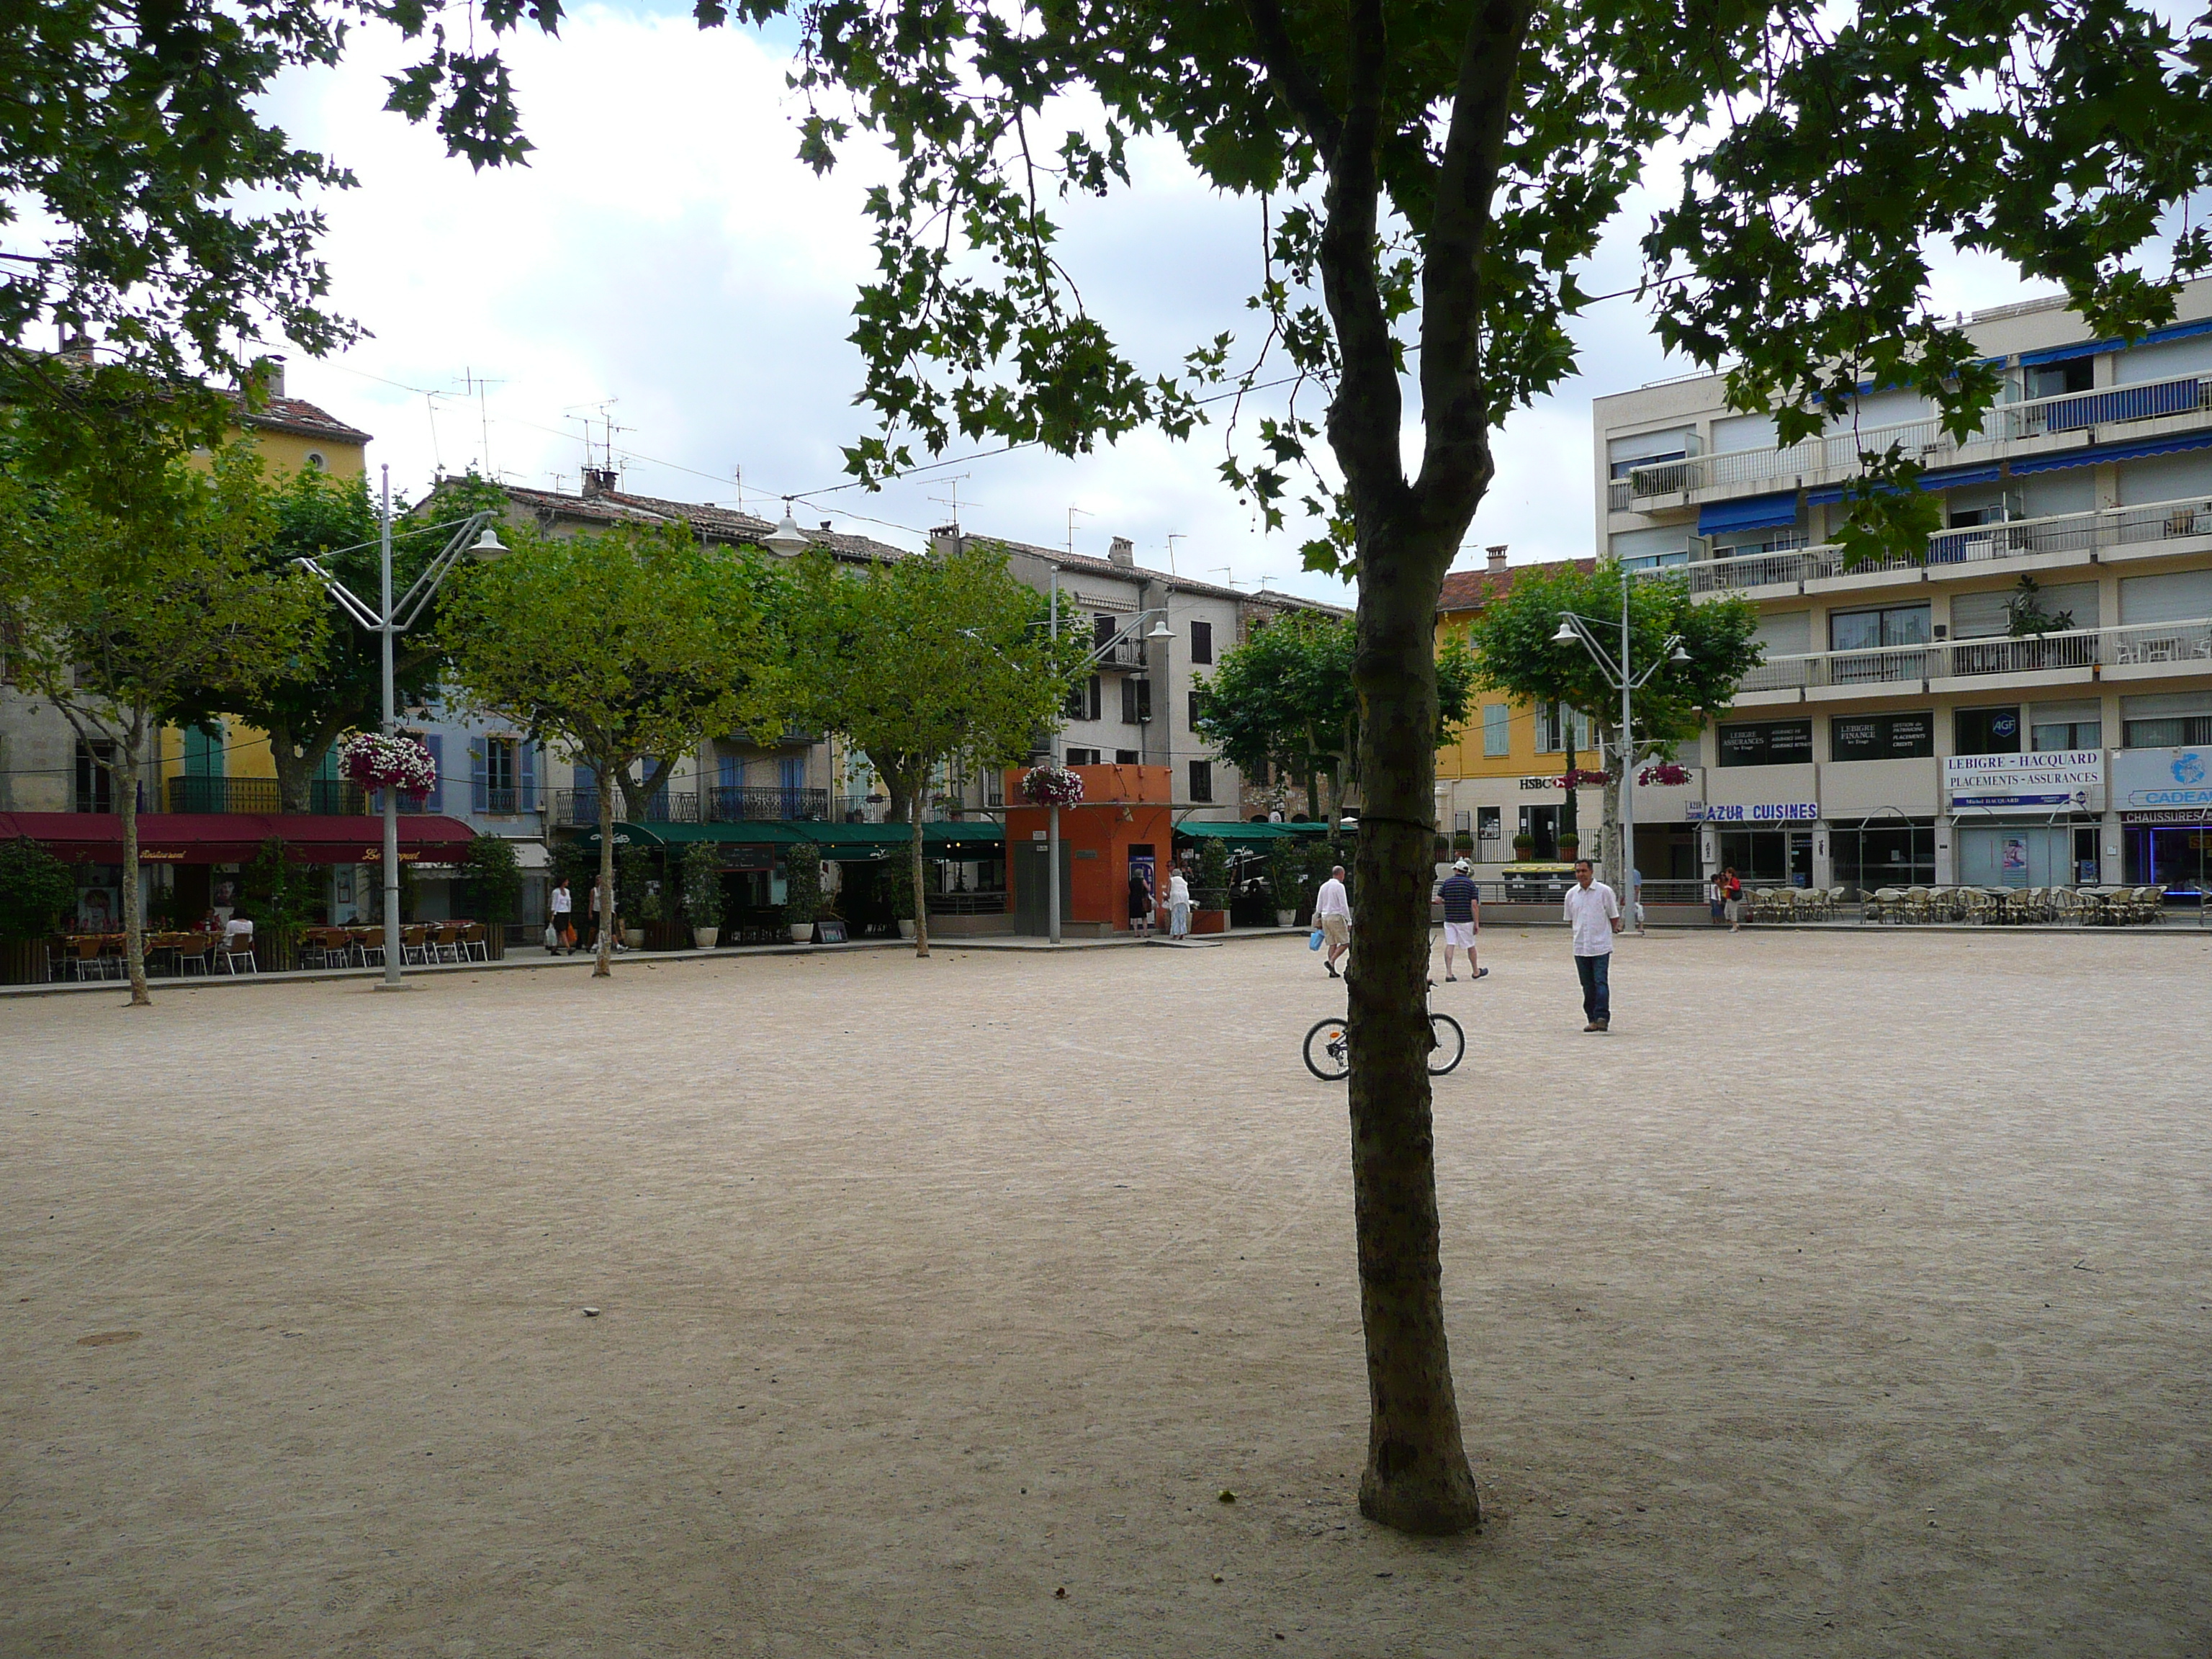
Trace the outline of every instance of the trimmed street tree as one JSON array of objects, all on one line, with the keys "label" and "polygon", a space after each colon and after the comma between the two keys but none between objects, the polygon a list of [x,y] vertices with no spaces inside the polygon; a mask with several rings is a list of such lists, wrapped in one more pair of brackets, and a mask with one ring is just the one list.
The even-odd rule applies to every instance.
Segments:
[{"label": "trimmed street tree", "polygon": [[[1254,632],[1245,642],[1224,653],[1213,675],[1200,683],[1205,694],[1196,728],[1224,758],[1249,776],[1272,767],[1304,782],[1310,817],[1320,817],[1317,776],[1327,774],[1341,800],[1343,784],[1358,777],[1359,702],[1354,682],[1356,631],[1352,619],[1298,611]],[[1474,663],[1464,643],[1454,636],[1437,647],[1435,669],[1437,693],[1436,740],[1439,745],[1451,740],[1470,715]]]},{"label": "trimmed street tree", "polygon": [[1631,580],[1630,594],[1631,672],[1639,672],[1659,655],[1669,636],[1680,635],[1687,661],[1668,661],[1633,694],[1634,741],[1625,745],[1619,730],[1620,696],[1581,641],[1560,645],[1553,641],[1563,614],[1571,611],[1595,623],[1599,637],[1618,652],[1622,590],[1619,564],[1606,561],[1586,571],[1571,565],[1517,573],[1510,588],[1488,601],[1468,627],[1479,684],[1528,704],[1559,703],[1588,717],[1601,733],[1602,767],[1611,769],[1604,800],[1600,861],[1616,887],[1627,915],[1630,860],[1620,845],[1619,782],[1623,767],[1634,768],[1699,732],[1705,721],[1729,708],[1744,676],[1758,661],[1756,607],[1735,595],[1696,604],[1680,577],[1648,575]]},{"label": "trimmed street tree", "polygon": [[104,510],[71,488],[0,464],[0,585],[17,681],[55,706],[112,779],[124,848],[123,898],[131,1006],[148,1006],[137,846],[137,787],[161,730],[181,700],[205,687],[245,697],[295,656],[319,649],[326,620],[320,586],[300,571],[269,569],[255,555],[269,528],[267,498],[254,457],[235,447],[204,471],[172,459],[161,471],[159,493],[145,480],[132,488],[130,512]]},{"label": "trimmed street tree", "polygon": [[[975,540],[954,550],[915,555],[860,573],[839,566],[820,550],[802,556],[794,572],[789,635],[804,720],[839,732],[868,757],[896,806],[904,805],[916,854],[920,854],[928,786],[939,766],[994,770],[1019,764],[1032,753],[1036,736],[1057,726],[1064,698],[1090,648],[1087,634],[1070,629],[1052,638],[1046,599],[1008,573],[1002,548]],[[921,857],[911,860],[916,956],[929,955]]]},{"label": "trimmed street tree", "polygon": [[614,932],[616,787],[639,760],[658,762],[646,792],[659,786],[675,757],[692,751],[707,738],[740,728],[771,729],[785,718],[781,657],[767,600],[775,580],[754,553],[698,545],[683,524],[616,529],[600,535],[551,540],[517,528],[507,556],[453,573],[436,642],[450,657],[454,688],[465,706],[516,721],[533,741],[552,742],[582,758],[597,777],[601,921],[594,977],[610,976]]}]

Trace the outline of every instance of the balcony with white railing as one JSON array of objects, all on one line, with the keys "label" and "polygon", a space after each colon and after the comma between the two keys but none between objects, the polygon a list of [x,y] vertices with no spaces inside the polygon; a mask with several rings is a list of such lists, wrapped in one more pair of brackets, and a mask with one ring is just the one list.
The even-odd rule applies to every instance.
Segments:
[{"label": "balcony with white railing", "polygon": [[1856,429],[1846,428],[1787,446],[1717,453],[1636,467],[1608,488],[1608,506],[1622,511],[1688,496],[1844,482],[1860,473],[1862,453],[1885,453],[1894,444],[1906,458],[1931,467],[1952,465],[1993,447],[2160,421],[2160,432],[2212,423],[2212,376],[2189,377],[1994,405],[1962,443],[1932,417]]},{"label": "balcony with white railing", "polygon": [[1802,700],[1809,694],[1920,696],[1947,688],[1943,682],[1986,682],[1994,676],[2053,676],[2078,682],[2095,677],[2133,681],[2212,673],[2212,617],[2092,629],[2074,629],[2019,637],[2000,635],[1865,650],[1814,653],[1771,658],[1750,670],[1739,685],[1738,706]]},{"label": "balcony with white railing", "polygon": [[1923,555],[1845,566],[1842,550],[1831,544],[1692,562],[1690,565],[1638,574],[1686,576],[1693,597],[1739,593],[1750,597],[1771,597],[1773,589],[1803,592],[1808,583],[1903,570],[1925,572],[1929,578],[1978,576],[1984,564],[2052,555],[2063,560],[2126,553],[2149,556],[2212,546],[2212,496],[1941,531],[1929,537]]}]

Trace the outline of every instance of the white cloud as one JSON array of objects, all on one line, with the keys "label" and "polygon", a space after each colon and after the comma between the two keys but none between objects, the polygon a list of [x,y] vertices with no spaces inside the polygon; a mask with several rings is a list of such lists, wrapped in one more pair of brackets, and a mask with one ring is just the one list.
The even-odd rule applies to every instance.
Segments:
[{"label": "white cloud", "polygon": [[[848,314],[855,286],[872,267],[861,193],[887,164],[860,144],[827,179],[799,165],[783,51],[740,30],[698,31],[687,16],[588,7],[567,17],[560,40],[520,36],[507,48],[534,152],[528,167],[478,172],[445,156],[434,134],[383,112],[384,76],[406,59],[404,48],[364,33],[342,70],[294,79],[276,103],[284,125],[354,168],[362,187],[327,200],[335,304],[376,336],[330,362],[292,365],[291,388],[378,434],[371,459],[392,464],[396,484],[418,494],[437,467],[489,461],[517,481],[575,488],[584,453],[579,419],[609,399],[629,488],[690,499],[734,501],[771,510],[776,494],[823,489],[843,479],[839,448],[872,428],[852,399],[862,380]],[[1180,569],[1344,599],[1342,585],[1298,571],[1295,536],[1266,537],[1216,476],[1223,434],[1217,425],[1182,445],[1146,433],[1072,462],[1032,451],[973,460],[868,495],[854,489],[819,495],[803,514],[912,546],[956,488],[968,528],[1049,544],[1063,542],[1073,505],[1077,550],[1102,553],[1111,535],[1131,536],[1146,562],[1165,562],[1171,533]],[[1150,370],[1170,370],[1198,340],[1254,322],[1242,305],[1259,266],[1258,208],[1217,195],[1163,142],[1139,142],[1133,154],[1140,189],[1070,215],[1063,249],[1092,307]],[[1511,422],[1498,440],[1498,474],[1468,543],[1508,542],[1518,560],[1585,555],[1593,545],[1589,399],[1687,368],[1664,359],[1632,300],[1600,304],[1578,325],[1586,373]],[[1948,259],[1938,288],[1947,310],[2018,297],[2002,267]],[[1584,286],[1601,291],[1634,284],[1637,228],[1630,219],[1608,240]],[[466,373],[493,382],[481,402],[459,397]]]}]

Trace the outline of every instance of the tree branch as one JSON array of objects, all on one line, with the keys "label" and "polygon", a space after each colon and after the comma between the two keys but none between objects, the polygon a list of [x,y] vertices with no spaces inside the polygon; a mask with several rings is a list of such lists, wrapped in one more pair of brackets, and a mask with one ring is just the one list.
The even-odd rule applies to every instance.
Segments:
[{"label": "tree branch", "polygon": [[1302,124],[1326,166],[1334,168],[1343,129],[1291,38],[1276,0],[1244,0],[1244,10],[1256,39],[1262,64],[1278,94]]},{"label": "tree branch", "polygon": [[1486,0],[1469,25],[1462,46],[1451,119],[1441,165],[1424,264],[1421,382],[1426,440],[1417,491],[1425,516],[1460,521],[1486,489],[1493,469],[1488,446],[1491,405],[1482,368],[1484,293],[1481,264],[1492,225],[1492,208],[1503,166],[1507,133],[1521,85],[1520,59],[1532,17],[1529,0]]},{"label": "tree branch", "polygon": [[1405,487],[1399,447],[1402,405],[1397,376],[1397,357],[1377,278],[1375,253],[1380,186],[1377,155],[1388,47],[1382,0],[1353,0],[1350,15],[1348,104],[1330,174],[1318,252],[1324,295],[1336,333],[1342,369],[1328,416],[1328,434],[1363,526],[1376,521],[1361,507],[1388,516],[1395,511]]}]

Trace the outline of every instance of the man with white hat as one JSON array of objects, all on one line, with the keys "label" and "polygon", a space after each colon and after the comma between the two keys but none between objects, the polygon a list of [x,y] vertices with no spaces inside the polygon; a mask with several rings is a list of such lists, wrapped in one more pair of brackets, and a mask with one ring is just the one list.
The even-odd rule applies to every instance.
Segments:
[{"label": "man with white hat", "polygon": [[1438,896],[1443,904],[1446,981],[1455,982],[1454,956],[1455,950],[1465,950],[1472,981],[1486,975],[1488,970],[1476,965],[1476,935],[1479,930],[1479,890],[1471,877],[1469,861],[1462,858],[1454,864],[1452,872],[1439,886]]}]

